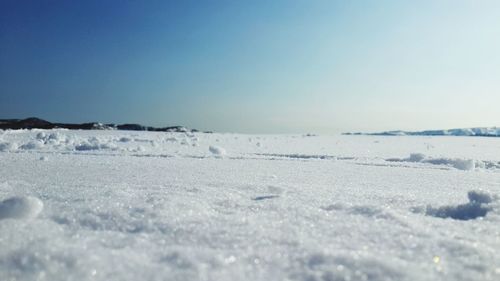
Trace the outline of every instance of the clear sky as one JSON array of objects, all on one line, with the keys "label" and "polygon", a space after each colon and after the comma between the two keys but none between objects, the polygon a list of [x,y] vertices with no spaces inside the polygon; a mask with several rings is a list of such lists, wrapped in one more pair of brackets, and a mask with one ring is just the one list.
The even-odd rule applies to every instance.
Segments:
[{"label": "clear sky", "polygon": [[344,131],[375,131],[395,129],[411,130],[500,125],[500,1],[333,1],[299,0],[245,1],[241,0],[213,1],[186,1],[36,0],[0,0],[0,118],[21,118],[32,116],[60,122],[135,122],[153,126],[184,125],[191,128],[229,132],[292,133],[297,132],[337,133]]}]

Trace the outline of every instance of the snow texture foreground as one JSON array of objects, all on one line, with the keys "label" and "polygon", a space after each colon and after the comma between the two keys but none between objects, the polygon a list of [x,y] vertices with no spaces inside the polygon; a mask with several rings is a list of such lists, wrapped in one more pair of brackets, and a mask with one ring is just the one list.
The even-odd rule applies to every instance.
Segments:
[{"label": "snow texture foreground", "polygon": [[296,135],[282,136],[266,135],[167,133],[108,131],[33,130],[29,131],[0,131],[0,280],[500,280],[500,139],[492,138],[436,137],[328,136]]}]

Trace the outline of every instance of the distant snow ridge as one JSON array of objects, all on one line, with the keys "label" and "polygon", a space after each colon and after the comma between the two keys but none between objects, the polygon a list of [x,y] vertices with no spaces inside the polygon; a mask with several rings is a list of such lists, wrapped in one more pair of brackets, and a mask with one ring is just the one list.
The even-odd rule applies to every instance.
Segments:
[{"label": "distant snow ridge", "polygon": [[475,128],[463,128],[444,130],[436,130],[414,131],[403,131],[399,130],[393,131],[388,131],[376,133],[346,133],[346,135],[369,135],[392,136],[479,136],[496,137],[500,137],[500,128],[494,127],[477,127]]},{"label": "distant snow ridge", "polygon": [[426,215],[431,216],[442,218],[450,218],[458,220],[468,220],[475,219],[481,217],[485,217],[488,212],[492,210],[491,206],[487,205],[492,202],[494,198],[493,196],[487,193],[479,191],[469,191],[468,196],[469,202],[465,204],[462,204],[454,206],[446,206],[435,208],[431,206],[427,206]]},{"label": "distant snow ridge", "polygon": [[0,202],[0,219],[31,219],[37,217],[43,209],[43,202],[37,198],[29,196],[17,196],[6,199]]},{"label": "distant snow ridge", "polygon": [[500,168],[500,163],[470,159],[450,158],[430,158],[423,154],[419,153],[413,153],[407,158],[392,158],[386,159],[386,161],[393,162],[402,162],[421,163],[425,163],[429,164],[438,165],[450,166],[457,169],[467,171],[473,170],[477,168],[490,169],[496,169]]}]

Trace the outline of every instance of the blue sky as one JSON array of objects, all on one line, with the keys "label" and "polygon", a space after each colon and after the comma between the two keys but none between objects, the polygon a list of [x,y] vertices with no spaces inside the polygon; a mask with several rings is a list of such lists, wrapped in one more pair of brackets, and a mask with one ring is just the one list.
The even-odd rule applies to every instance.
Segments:
[{"label": "blue sky", "polygon": [[0,2],[0,118],[16,118],[36,116],[53,121],[76,122],[96,121],[122,123],[134,122],[157,126],[180,125],[206,130],[229,132],[291,133],[298,132],[336,133],[344,131],[374,131],[396,129],[416,130],[423,129],[500,125],[500,1],[231,1],[26,1],[4,0]]}]

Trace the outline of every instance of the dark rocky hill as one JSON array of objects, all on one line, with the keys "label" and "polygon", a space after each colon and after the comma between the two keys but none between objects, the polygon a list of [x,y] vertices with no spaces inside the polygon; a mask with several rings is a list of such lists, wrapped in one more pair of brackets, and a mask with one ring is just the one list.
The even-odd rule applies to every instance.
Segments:
[{"label": "dark rocky hill", "polygon": [[[191,131],[182,126],[175,126],[158,128],[149,126],[145,126],[138,124],[122,124],[118,125],[114,124],[106,124],[95,122],[77,124],[67,123],[54,123],[34,117],[23,119],[0,119],[0,129],[48,129],[61,128],[77,130],[114,130],[112,129],[121,130],[146,131],[171,132],[184,132]],[[198,130],[190,130],[194,132]]]}]

